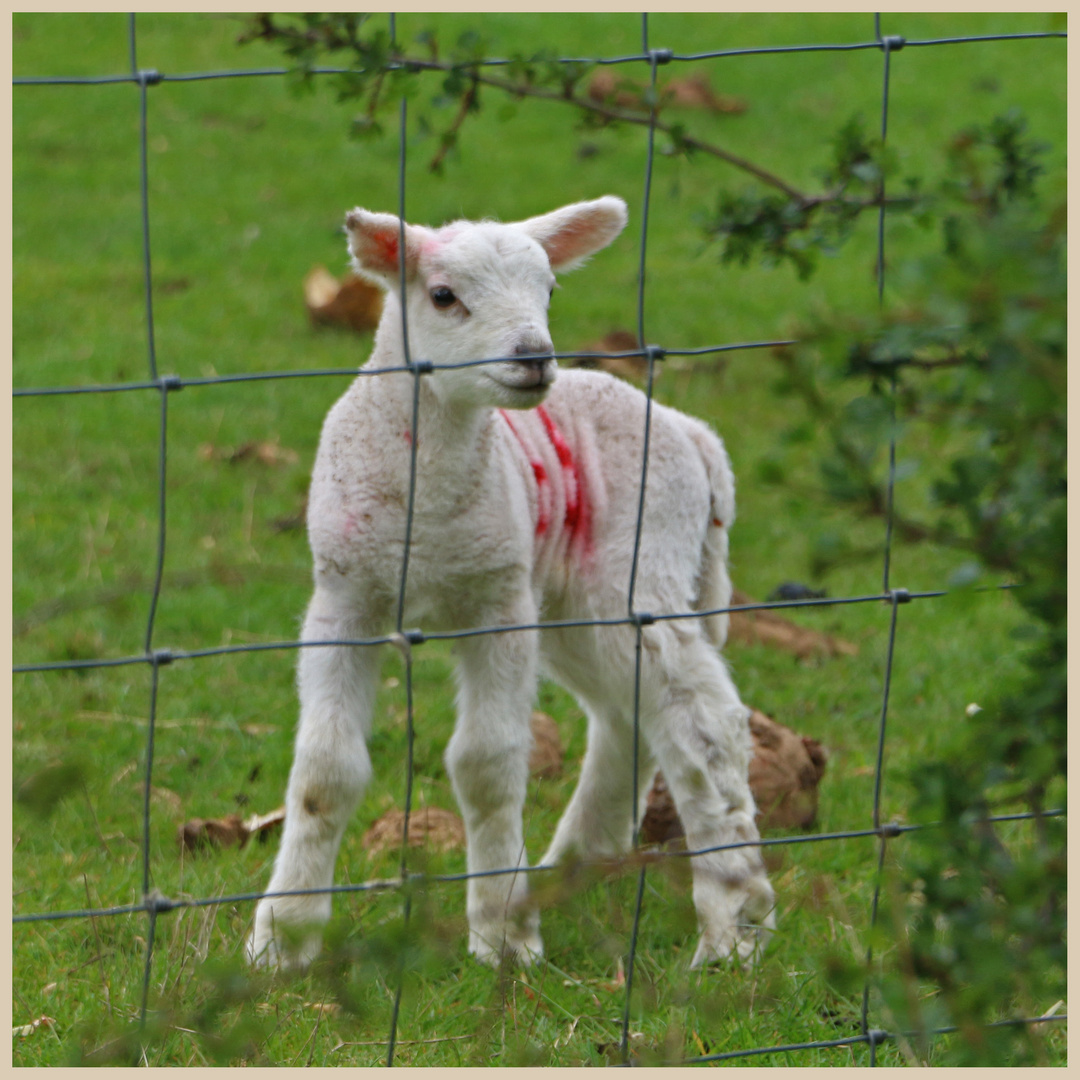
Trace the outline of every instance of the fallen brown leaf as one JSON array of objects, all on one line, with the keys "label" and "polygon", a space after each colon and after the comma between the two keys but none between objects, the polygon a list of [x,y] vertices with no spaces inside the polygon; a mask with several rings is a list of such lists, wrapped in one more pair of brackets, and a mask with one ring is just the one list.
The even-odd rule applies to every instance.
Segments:
[{"label": "fallen brown leaf", "polygon": [[[463,821],[450,811],[435,807],[423,807],[410,811],[408,830],[408,843],[410,847],[425,848],[441,852],[465,847],[465,833]],[[404,811],[395,808],[387,811],[367,830],[361,840],[362,846],[374,855],[400,847],[404,828]]]},{"label": "fallen brown leaf", "polygon": [[684,78],[674,78],[660,89],[662,105],[668,103],[686,107],[696,107],[719,113],[740,114],[746,111],[747,105],[745,99],[732,95],[720,94],[713,91],[707,75],[703,72],[697,72]]},{"label": "fallen brown leaf", "polygon": [[239,448],[222,447],[209,443],[200,444],[197,450],[198,455],[203,461],[222,460],[232,464],[253,460],[268,466],[275,467],[280,465],[293,464],[299,460],[299,454],[294,450],[280,445],[278,435],[269,440],[254,440],[244,443]]},{"label": "fallen brown leaf", "polygon": [[13,1037],[27,1037],[33,1034],[41,1028],[46,1028],[51,1029],[55,1027],[56,1020],[46,1015],[42,1015],[37,1018],[28,1024],[13,1027]]},{"label": "fallen brown leaf", "polygon": [[[165,805],[175,812],[182,810],[182,799],[176,792],[164,787],[152,785],[150,789],[151,800]],[[134,789],[141,793],[145,793],[145,783],[141,781],[136,784]]]},{"label": "fallen brown leaf", "polygon": [[305,1002],[304,1007],[318,1012],[324,1015],[337,1017],[341,1012],[341,1005],[334,1002]]},{"label": "fallen brown leaf", "polygon": [[[757,821],[761,831],[811,827],[816,817],[818,788],[826,767],[827,755],[820,743],[806,736],[802,736],[754,709],[749,722],[754,749],[749,768],[749,783],[758,809]],[[640,835],[642,843],[667,844],[680,840],[685,834],[672,797],[661,773],[657,773],[648,796],[646,812],[642,820]]]},{"label": "fallen brown leaf", "polygon": [[[817,657],[858,656],[858,646],[840,638],[800,626],[768,609],[743,612],[732,612],[730,618],[728,641],[739,644],[765,644],[784,649],[803,659]],[[732,605],[752,605],[757,602],[736,588],[732,596]]]},{"label": "fallen brown leaf", "polygon": [[193,852],[206,847],[225,847],[234,845],[243,848],[252,835],[263,841],[269,833],[280,827],[284,821],[285,813],[284,806],[264,815],[253,815],[245,820],[237,814],[230,814],[218,819],[208,819],[194,818],[178,827],[178,842],[182,848]]},{"label": "fallen brown leaf", "polygon": [[[602,356],[600,357],[582,357],[572,362],[578,367],[602,370],[632,382],[640,382],[646,378],[648,365],[647,360],[641,356]],[[617,329],[610,332],[602,338],[584,346],[579,350],[583,353],[618,353],[639,349],[637,335],[627,330]]]},{"label": "fallen brown leaf", "polygon": [[[703,71],[688,76],[674,79],[658,87],[659,109],[671,106],[703,109],[717,113],[738,114],[745,112],[748,107],[745,99],[732,95],[718,94],[713,90],[708,77]],[[592,76],[586,91],[588,98],[596,103],[643,111],[648,108],[643,97],[648,83],[627,79],[608,69],[601,69]]]},{"label": "fallen brown leaf", "polygon": [[377,326],[382,311],[383,301],[383,291],[356,275],[347,274],[340,282],[322,266],[317,266],[306,277],[304,283],[305,302],[312,322],[316,324],[345,326],[358,331],[367,331]]},{"label": "fallen brown leaf", "polygon": [[755,749],[749,767],[749,782],[758,807],[759,823],[762,829],[808,828],[816,818],[819,783],[826,769],[827,755],[821,744],[808,736],[801,736],[757,710],[753,710],[750,720],[750,727]]}]

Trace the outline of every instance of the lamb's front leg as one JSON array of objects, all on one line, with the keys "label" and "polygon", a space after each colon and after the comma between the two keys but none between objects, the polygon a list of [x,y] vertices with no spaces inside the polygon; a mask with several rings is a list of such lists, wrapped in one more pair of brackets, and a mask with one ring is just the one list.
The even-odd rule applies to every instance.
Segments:
[{"label": "lamb's front leg", "polygon": [[[302,649],[297,669],[301,710],[294,758],[287,789],[284,831],[267,894],[325,888],[333,884],[333,870],[344,829],[372,773],[366,743],[377,685],[378,657],[373,647],[309,646]],[[303,967],[316,957],[321,944],[321,929],[330,917],[331,897],[325,894],[267,897],[259,902],[247,952],[250,961],[267,966]],[[304,622],[303,641],[340,640],[358,636],[354,619],[343,613],[333,595],[317,589]]]},{"label": "lamb's front leg", "polygon": [[[458,644],[459,676],[458,720],[444,758],[466,827],[469,873],[527,866],[522,823],[531,741],[530,721],[537,676],[537,633],[516,631],[468,638]],[[526,875],[510,873],[469,879],[467,893],[470,951],[485,963],[498,964],[503,955],[526,965],[543,953],[536,910],[528,909]]]}]

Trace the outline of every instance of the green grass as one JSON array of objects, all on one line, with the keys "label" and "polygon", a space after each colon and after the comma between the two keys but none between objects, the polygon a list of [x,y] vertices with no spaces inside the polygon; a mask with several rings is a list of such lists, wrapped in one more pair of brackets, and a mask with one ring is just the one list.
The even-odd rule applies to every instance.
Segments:
[{"label": "green grass", "polygon": [[[463,886],[443,883],[414,898],[409,942],[401,943],[401,895],[375,892],[337,898],[331,932],[338,958],[295,980],[250,976],[238,963],[253,905],[242,902],[163,914],[157,921],[146,1060],[155,1066],[237,1061],[364,1066],[383,1061],[399,956],[409,958],[395,1054],[398,1064],[600,1064],[615,1060],[625,996],[618,967],[628,945],[637,878],[630,872],[553,901],[543,916],[548,962],[526,976],[490,972],[466,958]],[[308,326],[299,286],[312,265],[345,268],[339,225],[346,207],[397,208],[396,140],[359,144],[344,138],[349,114],[325,91],[297,99],[278,78],[154,86],[149,93],[150,203],[158,370],[185,376],[358,366],[370,341]],[[13,108],[14,385],[88,385],[146,378],[136,87],[16,87]],[[324,413],[346,384],[336,377],[186,389],[169,397],[166,565],[152,643],[179,649],[294,639],[311,574],[303,530],[279,525],[299,512]],[[159,395],[139,393],[23,399],[14,403],[14,662],[139,655],[143,648],[157,540]],[[862,989],[828,973],[864,959],[877,849],[871,840],[851,840],[772,849],[780,931],[759,968],[689,973],[694,914],[681,861],[648,871],[631,1006],[632,1047],[647,1061],[857,1034]],[[15,677],[13,759],[15,784],[47,784],[54,765],[76,766],[80,776],[46,818],[15,801],[13,875],[16,913],[131,904],[141,897],[142,796],[151,676],[135,666]],[[186,857],[175,842],[182,821],[278,806],[288,773],[295,708],[292,651],[265,651],[177,663],[160,671],[150,841],[153,884],[169,897],[199,898],[256,891],[268,881],[274,843]],[[629,200],[633,223],[619,242],[562,284],[551,317],[557,347],[579,346],[616,327],[634,327],[645,150],[643,130],[579,131],[560,105],[523,101],[506,122],[491,96],[440,180],[425,168],[435,146],[410,133],[407,214],[430,224],[460,215],[517,218],[610,190]],[[650,212],[645,335],[670,347],[769,338],[823,307],[865,311],[875,303],[873,222],[806,285],[789,272],[721,267],[694,224],[719,185],[745,184],[730,167],[658,156]],[[709,419],[726,439],[740,482],[733,555],[736,584],[759,597],[785,579],[807,580],[814,537],[829,528],[864,544],[880,540],[881,523],[852,520],[822,496],[809,443],[786,451],[798,489],[757,480],[791,418],[768,354],[749,352],[662,367],[656,397]],[[807,666],[766,647],[731,647],[728,657],[745,700],[829,748],[818,826],[826,832],[869,826],[889,613],[876,603],[800,613],[796,621],[856,641],[860,655]],[[14,1024],[46,1014],[57,1022],[13,1043],[16,1065],[128,1059],[139,1013],[147,922],[144,915],[16,925],[13,935]],[[965,711],[1019,669],[1018,610],[1008,596],[982,594],[901,608],[885,758],[883,817],[905,818],[908,773],[940,750]],[[905,173],[932,168],[949,133],[1018,104],[1058,168],[1064,161],[1064,44],[1024,42],[907,49],[893,57],[889,143]],[[691,129],[808,187],[828,159],[826,140],[855,111],[878,123],[882,56],[870,52],[734,58],[701,65],[717,90],[746,98],[743,116],[691,116]],[[15,75],[122,73],[128,65],[125,15],[16,15]],[[870,38],[870,16],[656,15],[650,19],[651,41],[681,51]],[[396,873],[396,855],[372,860],[359,843],[368,822],[404,800],[405,702],[400,660],[387,656],[371,747],[377,775],[344,842],[337,880],[359,882]],[[138,64],[170,73],[281,64],[264,46],[235,47],[239,24],[225,16],[138,16]],[[441,17],[444,41],[481,19],[495,54],[550,44],[566,55],[636,51],[641,37],[636,15],[468,16]],[[416,805],[455,806],[441,759],[454,722],[450,650],[429,642],[416,651]],[[544,685],[540,705],[555,717],[569,752],[563,777],[532,783],[527,808],[527,850],[538,858],[570,792],[585,739],[580,711],[560,688]],[[883,30],[913,38],[1059,28],[1049,15],[886,15]],[[940,587],[962,559],[942,549],[898,548],[891,581],[914,590]],[[879,591],[879,561],[840,566],[820,582],[834,597]],[[861,1047],[766,1057],[770,1064],[867,1064]],[[930,235],[892,223],[887,250],[897,260],[934,242]],[[941,453],[941,437],[915,431],[900,453],[924,462]],[[249,442],[276,442],[286,452],[275,465],[229,455]],[[462,853],[430,857],[431,872],[461,872]],[[409,39],[431,18],[405,13],[398,34]],[[875,942],[877,963],[895,963],[895,941]],[[897,486],[899,504],[921,492],[919,475]],[[904,1064],[902,1049],[886,1044],[878,1062]],[[1051,1053],[1064,1060],[1064,1033],[1049,1033]]]}]

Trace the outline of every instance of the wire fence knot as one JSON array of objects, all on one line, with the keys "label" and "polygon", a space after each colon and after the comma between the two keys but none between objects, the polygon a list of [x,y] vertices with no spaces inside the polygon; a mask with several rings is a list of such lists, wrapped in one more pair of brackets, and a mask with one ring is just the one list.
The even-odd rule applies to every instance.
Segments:
[{"label": "wire fence knot", "polygon": [[657,65],[667,64],[673,60],[674,56],[673,50],[666,48],[661,49],[653,49],[649,50],[648,55],[651,61]]},{"label": "wire fence knot", "polygon": [[158,667],[165,666],[172,663],[175,658],[173,653],[170,649],[165,648],[156,650],[151,654],[150,661],[153,667]]},{"label": "wire fence knot", "polygon": [[391,633],[388,637],[388,642],[400,652],[407,661],[411,661],[411,650],[413,645],[422,643],[426,640],[423,632],[416,629]]},{"label": "wire fence knot", "polygon": [[649,362],[653,362],[663,360],[666,355],[666,351],[663,347],[653,344],[644,346],[644,356]]},{"label": "wire fence knot", "polygon": [[160,388],[166,391],[181,390],[184,386],[184,382],[180,376],[174,374],[162,376],[158,381]]},{"label": "wire fence knot", "polygon": [[154,914],[171,911],[178,906],[176,902],[167,897],[158,890],[154,889],[149,893],[144,896],[143,901],[144,906],[147,911]]},{"label": "wire fence knot", "polygon": [[905,588],[895,588],[890,591],[890,597],[896,605],[910,603],[912,598],[910,591]]},{"label": "wire fence knot", "polygon": [[887,52],[898,52],[905,46],[906,40],[903,36],[897,35],[888,35],[882,37],[880,42],[883,49]]},{"label": "wire fence knot", "polygon": [[162,73],[155,69],[141,69],[136,74],[136,80],[139,86],[150,86],[159,84],[163,81],[163,77]]}]

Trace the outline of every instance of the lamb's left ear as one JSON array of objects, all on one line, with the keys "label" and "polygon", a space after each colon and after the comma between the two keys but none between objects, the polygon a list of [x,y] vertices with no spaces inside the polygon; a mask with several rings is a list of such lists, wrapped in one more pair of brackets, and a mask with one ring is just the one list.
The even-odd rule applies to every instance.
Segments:
[{"label": "lamb's left ear", "polygon": [[552,270],[559,272],[573,269],[594,253],[610,244],[619,234],[628,222],[627,204],[620,198],[608,195],[595,200],[571,204],[554,211],[518,223],[518,227],[538,241],[548,255]]}]

